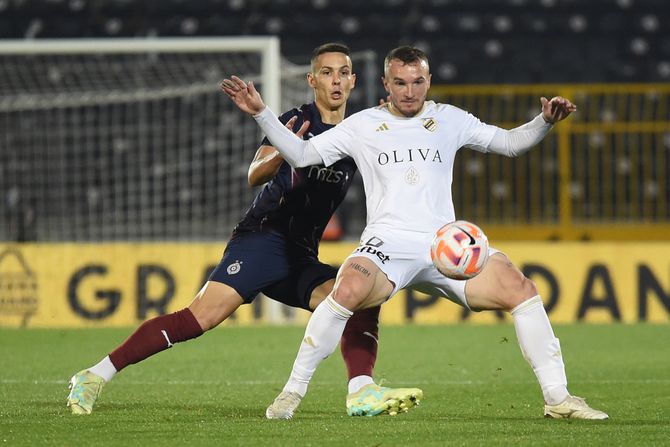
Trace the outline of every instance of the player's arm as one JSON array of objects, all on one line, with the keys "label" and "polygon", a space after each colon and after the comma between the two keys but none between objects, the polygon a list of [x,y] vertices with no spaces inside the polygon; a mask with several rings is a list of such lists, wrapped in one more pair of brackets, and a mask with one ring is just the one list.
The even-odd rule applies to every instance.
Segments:
[{"label": "player's arm", "polygon": [[542,108],[542,113],[526,124],[510,130],[505,130],[497,127],[487,148],[491,152],[513,157],[523,154],[539,143],[546,135],[550,131],[554,124],[564,119],[576,110],[576,106],[567,99],[560,97],[555,97],[549,100],[542,96],[541,100]]},{"label": "player's arm", "polygon": [[[276,148],[270,145],[261,145],[257,151],[252,162],[249,167],[248,174],[248,181],[251,186],[259,186],[267,182],[275,176],[284,161],[284,159]],[[305,121],[295,134],[301,138],[309,127],[309,121]],[[298,116],[293,116],[286,124],[286,128],[292,130]]]},{"label": "player's arm", "polygon": [[246,83],[236,76],[221,81],[220,87],[242,111],[252,115],[268,138],[289,164],[294,167],[304,167],[323,163],[321,156],[309,142],[301,139],[295,135],[282,124],[275,115],[265,104],[252,82]]},{"label": "player's arm", "polygon": [[254,158],[249,167],[248,174],[248,181],[251,186],[259,186],[265,183],[275,176],[284,160],[279,153],[273,146],[267,145],[262,145],[256,152]]}]

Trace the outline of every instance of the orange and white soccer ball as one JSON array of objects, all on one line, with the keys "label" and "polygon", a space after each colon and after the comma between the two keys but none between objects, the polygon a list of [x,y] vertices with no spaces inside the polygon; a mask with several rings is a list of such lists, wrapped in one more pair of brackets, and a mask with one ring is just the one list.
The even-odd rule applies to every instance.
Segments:
[{"label": "orange and white soccer ball", "polygon": [[478,226],[468,221],[460,220],[445,225],[437,231],[431,246],[431,257],[434,265],[442,274],[451,279],[464,280],[474,277],[482,271],[488,259],[488,238]]}]

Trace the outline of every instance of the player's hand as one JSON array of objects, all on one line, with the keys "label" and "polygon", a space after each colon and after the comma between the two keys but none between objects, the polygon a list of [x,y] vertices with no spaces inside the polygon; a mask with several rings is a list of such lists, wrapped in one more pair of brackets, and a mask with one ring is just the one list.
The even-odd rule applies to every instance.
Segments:
[{"label": "player's hand", "polygon": [[391,96],[389,95],[385,98],[380,98],[379,103],[380,106],[384,106],[386,104],[391,102]]},{"label": "player's hand", "polygon": [[243,111],[252,115],[255,115],[263,111],[265,105],[259,93],[255,88],[252,81],[246,83],[238,77],[233,75],[229,78],[223,80],[219,85],[221,90],[232,99],[235,104]]},{"label": "player's hand", "polygon": [[[302,138],[306,132],[309,127],[310,122],[308,121],[304,121],[300,128],[296,131],[293,133],[300,138]],[[294,125],[297,119],[297,116],[293,116],[286,124],[285,127],[292,131],[294,131]]]},{"label": "player's hand", "polygon": [[554,124],[564,119],[577,109],[576,105],[567,99],[559,96],[557,96],[548,101],[546,97],[541,97],[540,99],[542,107],[542,114],[544,119],[547,123]]}]

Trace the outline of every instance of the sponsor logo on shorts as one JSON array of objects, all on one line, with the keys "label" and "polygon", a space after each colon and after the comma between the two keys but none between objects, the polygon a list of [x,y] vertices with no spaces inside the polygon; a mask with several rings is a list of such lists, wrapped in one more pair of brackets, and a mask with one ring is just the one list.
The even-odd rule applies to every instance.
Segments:
[{"label": "sponsor logo on shorts", "polygon": [[231,264],[227,267],[227,273],[230,275],[238,274],[241,269],[241,264],[243,263],[238,260]]},{"label": "sponsor logo on shorts", "polygon": [[384,241],[377,237],[373,236],[364,243],[364,245],[368,246],[377,247],[377,248],[383,245]]},{"label": "sponsor logo on shorts", "polygon": [[390,260],[389,256],[384,254],[379,248],[384,244],[383,240],[377,237],[372,237],[364,243],[364,245],[360,246],[353,251],[356,253],[366,253],[377,256],[384,265],[386,261]]}]

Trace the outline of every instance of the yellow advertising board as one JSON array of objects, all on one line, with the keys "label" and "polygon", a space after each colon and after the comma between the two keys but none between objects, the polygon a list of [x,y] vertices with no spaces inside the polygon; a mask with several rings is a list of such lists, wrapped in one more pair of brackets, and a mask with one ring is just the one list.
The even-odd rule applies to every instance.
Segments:
[{"label": "yellow advertising board", "polygon": [[[221,257],[224,245],[215,243],[142,243],[124,244],[34,244],[0,245],[0,327],[98,327],[131,326],[157,315],[178,310],[188,305]],[[670,322],[670,242],[591,242],[541,243],[508,242],[495,246],[507,254],[538,286],[551,320],[556,323],[589,322]],[[382,308],[381,319],[383,324],[493,323],[512,319],[500,312],[469,312],[445,299],[405,289],[390,299]],[[282,322],[304,324],[309,313],[284,309],[261,297],[252,304],[239,309],[226,325]],[[351,243],[323,243],[320,255],[322,261],[337,265],[357,247]]]}]

